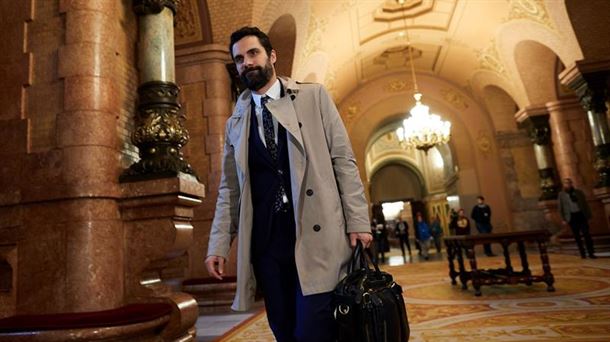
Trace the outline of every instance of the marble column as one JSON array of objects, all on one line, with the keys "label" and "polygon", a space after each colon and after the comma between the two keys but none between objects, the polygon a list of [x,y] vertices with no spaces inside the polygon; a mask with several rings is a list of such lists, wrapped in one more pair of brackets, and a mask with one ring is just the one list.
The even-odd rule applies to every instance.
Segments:
[{"label": "marble column", "polygon": [[565,69],[560,75],[560,82],[575,91],[580,103],[586,112],[594,145],[595,157],[593,166],[597,173],[598,178],[593,191],[596,198],[600,200],[604,207],[605,224],[602,229],[593,227],[592,230],[607,236],[610,232],[610,131],[607,118],[608,110],[606,104],[609,99],[608,92],[610,88],[610,59],[604,60],[582,60]]},{"label": "marble column", "polygon": [[608,90],[610,82],[610,60],[602,61],[580,61],[563,71],[560,75],[560,82],[572,89],[577,95],[582,106],[586,111],[595,150],[595,159],[594,166],[598,174],[598,181],[595,188],[610,187],[610,131],[608,123],[606,101],[608,101]]},{"label": "marble column", "polygon": [[[194,243],[189,249],[189,268],[186,275],[191,278],[204,278],[208,276],[204,264],[211,223],[213,218],[221,172],[221,164],[225,135],[225,124],[232,111],[232,87],[230,75],[226,65],[232,61],[226,45],[212,44],[205,45],[181,47],[176,50],[176,77],[183,90],[181,97],[181,101],[189,113],[189,119],[186,124],[193,139],[185,149],[193,168],[207,186],[206,197],[203,201],[202,205],[195,210],[194,229]],[[236,257],[231,256],[225,272],[228,276],[235,275],[236,263]]]},{"label": "marble column", "polygon": [[135,13],[139,16],[139,35],[138,48],[140,85],[138,89],[138,107],[135,120],[136,126],[132,135],[132,142],[138,147],[140,159],[122,174],[121,181],[134,181],[155,178],[173,177],[181,173],[194,174],[193,170],[183,157],[181,149],[189,140],[188,132],[184,127],[184,116],[180,109],[178,101],[179,89],[175,82],[174,32],[173,26],[177,0],[160,0],[154,1],[134,0],[133,5]]},{"label": "marble column", "polygon": [[540,181],[540,188],[542,193],[538,202],[538,208],[543,211],[544,217],[550,231],[554,233],[553,244],[557,240],[556,235],[561,232],[561,219],[558,212],[558,208],[556,200],[559,186],[557,180],[557,171],[553,154],[551,140],[551,129],[549,123],[549,114],[546,105],[539,105],[537,106],[529,106],[521,110],[515,114],[515,118],[519,123],[527,126],[530,139],[533,145]]}]

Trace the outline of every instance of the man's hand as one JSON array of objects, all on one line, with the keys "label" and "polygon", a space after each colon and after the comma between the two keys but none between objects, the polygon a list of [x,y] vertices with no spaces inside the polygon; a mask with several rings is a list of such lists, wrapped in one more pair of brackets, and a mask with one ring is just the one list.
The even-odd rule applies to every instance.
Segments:
[{"label": "man's hand", "polygon": [[224,272],[224,268],[225,260],[223,257],[217,256],[215,256],[211,255],[213,256],[208,256],[205,261],[206,267],[209,274],[215,278],[222,280],[222,276]]},{"label": "man's hand", "polygon": [[352,248],[356,248],[357,240],[360,240],[362,243],[364,248],[368,248],[370,245],[373,239],[372,234],[367,232],[368,233],[349,233],[351,246]]}]

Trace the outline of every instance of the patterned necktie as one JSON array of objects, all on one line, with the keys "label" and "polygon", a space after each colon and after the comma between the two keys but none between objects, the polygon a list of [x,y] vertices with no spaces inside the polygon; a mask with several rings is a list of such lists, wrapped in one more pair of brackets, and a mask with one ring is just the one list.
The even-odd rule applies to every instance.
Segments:
[{"label": "patterned necktie", "polygon": [[275,142],[275,138],[274,127],[271,112],[266,108],[266,103],[270,100],[270,96],[263,96],[261,99],[262,113],[262,117],[264,132],[264,137],[267,148],[274,162],[278,162],[278,152],[277,145]]},{"label": "patterned necktie", "polygon": [[[261,99],[262,113],[262,117],[264,132],[264,137],[267,148],[276,166],[278,166],[278,148],[275,139],[274,127],[271,112],[267,109],[266,104],[271,98],[267,96],[263,96]],[[287,208],[288,200],[282,178],[280,187],[275,195],[273,206],[273,211],[276,212],[285,211]]]}]

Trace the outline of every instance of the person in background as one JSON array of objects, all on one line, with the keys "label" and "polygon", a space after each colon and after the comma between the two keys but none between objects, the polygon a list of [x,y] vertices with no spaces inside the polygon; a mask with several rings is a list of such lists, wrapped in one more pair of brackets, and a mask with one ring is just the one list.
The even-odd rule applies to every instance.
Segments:
[{"label": "person in background", "polygon": [[[490,206],[486,204],[483,196],[477,196],[478,204],[473,207],[471,214],[471,218],[475,221],[478,232],[482,234],[487,234],[492,232],[491,217],[491,211]],[[484,251],[485,255],[490,256],[494,256],[494,255],[491,249],[491,245],[488,243],[484,245]]]},{"label": "person in background", "polygon": [[437,214],[434,219],[430,224],[430,230],[433,237],[436,250],[439,255],[441,252],[441,244],[443,233],[440,222],[440,218],[438,214]]},{"label": "person in background", "polygon": [[470,223],[469,219],[465,216],[465,212],[464,209],[459,209],[457,216],[451,223],[452,227],[450,227],[450,230],[454,232],[455,235],[470,235]]},{"label": "person in background", "polygon": [[585,250],[581,238],[581,233],[585,240],[586,249],[590,258],[596,258],[593,243],[589,231],[589,226],[588,222],[591,217],[591,211],[586,200],[585,194],[580,190],[573,187],[573,182],[569,177],[562,180],[563,188],[558,196],[559,204],[559,211],[563,220],[562,223],[570,226],[575,240],[582,258],[586,258]]},{"label": "person in background", "polygon": [[420,247],[421,251],[421,255],[423,256],[425,260],[428,260],[429,258],[428,252],[430,244],[430,241],[432,237],[429,226],[425,221],[421,212],[416,212],[416,225],[417,237]]},{"label": "person in background", "polygon": [[399,243],[401,250],[403,258],[406,261],[405,249],[404,248],[406,245],[410,258],[412,254],[410,246],[409,235],[409,226],[405,219],[400,219],[396,225],[395,230],[395,234],[399,240]]},{"label": "person in background", "polygon": [[450,235],[457,235],[455,231],[455,225],[457,221],[458,217],[458,213],[456,212],[454,208],[451,208],[449,216],[450,216],[449,227],[448,226]]},{"label": "person in background", "polygon": [[[376,250],[376,259],[381,261],[381,263],[385,263],[385,253],[389,251],[389,243],[387,233],[386,224],[377,223],[374,230],[374,238]],[[379,255],[381,256],[379,259]]]}]

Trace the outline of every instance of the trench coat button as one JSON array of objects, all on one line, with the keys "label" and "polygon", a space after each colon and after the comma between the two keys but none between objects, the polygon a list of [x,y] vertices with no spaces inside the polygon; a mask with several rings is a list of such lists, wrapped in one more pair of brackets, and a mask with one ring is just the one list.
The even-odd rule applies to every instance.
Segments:
[{"label": "trench coat button", "polygon": [[312,196],[314,192],[313,191],[312,189],[307,189],[306,192],[307,196]]},{"label": "trench coat button", "polygon": [[300,122],[298,122],[299,128],[303,127],[302,126],[302,123]]},{"label": "trench coat button", "polygon": [[316,232],[320,231],[321,230],[321,226],[317,224],[313,226],[313,230]]},{"label": "trench coat button", "polygon": [[295,95],[290,95],[291,100],[293,100],[294,101],[296,97]]},{"label": "trench coat button", "polygon": [[283,170],[279,169],[278,169],[277,173],[278,171],[278,175],[281,175],[279,176],[283,175]]}]

